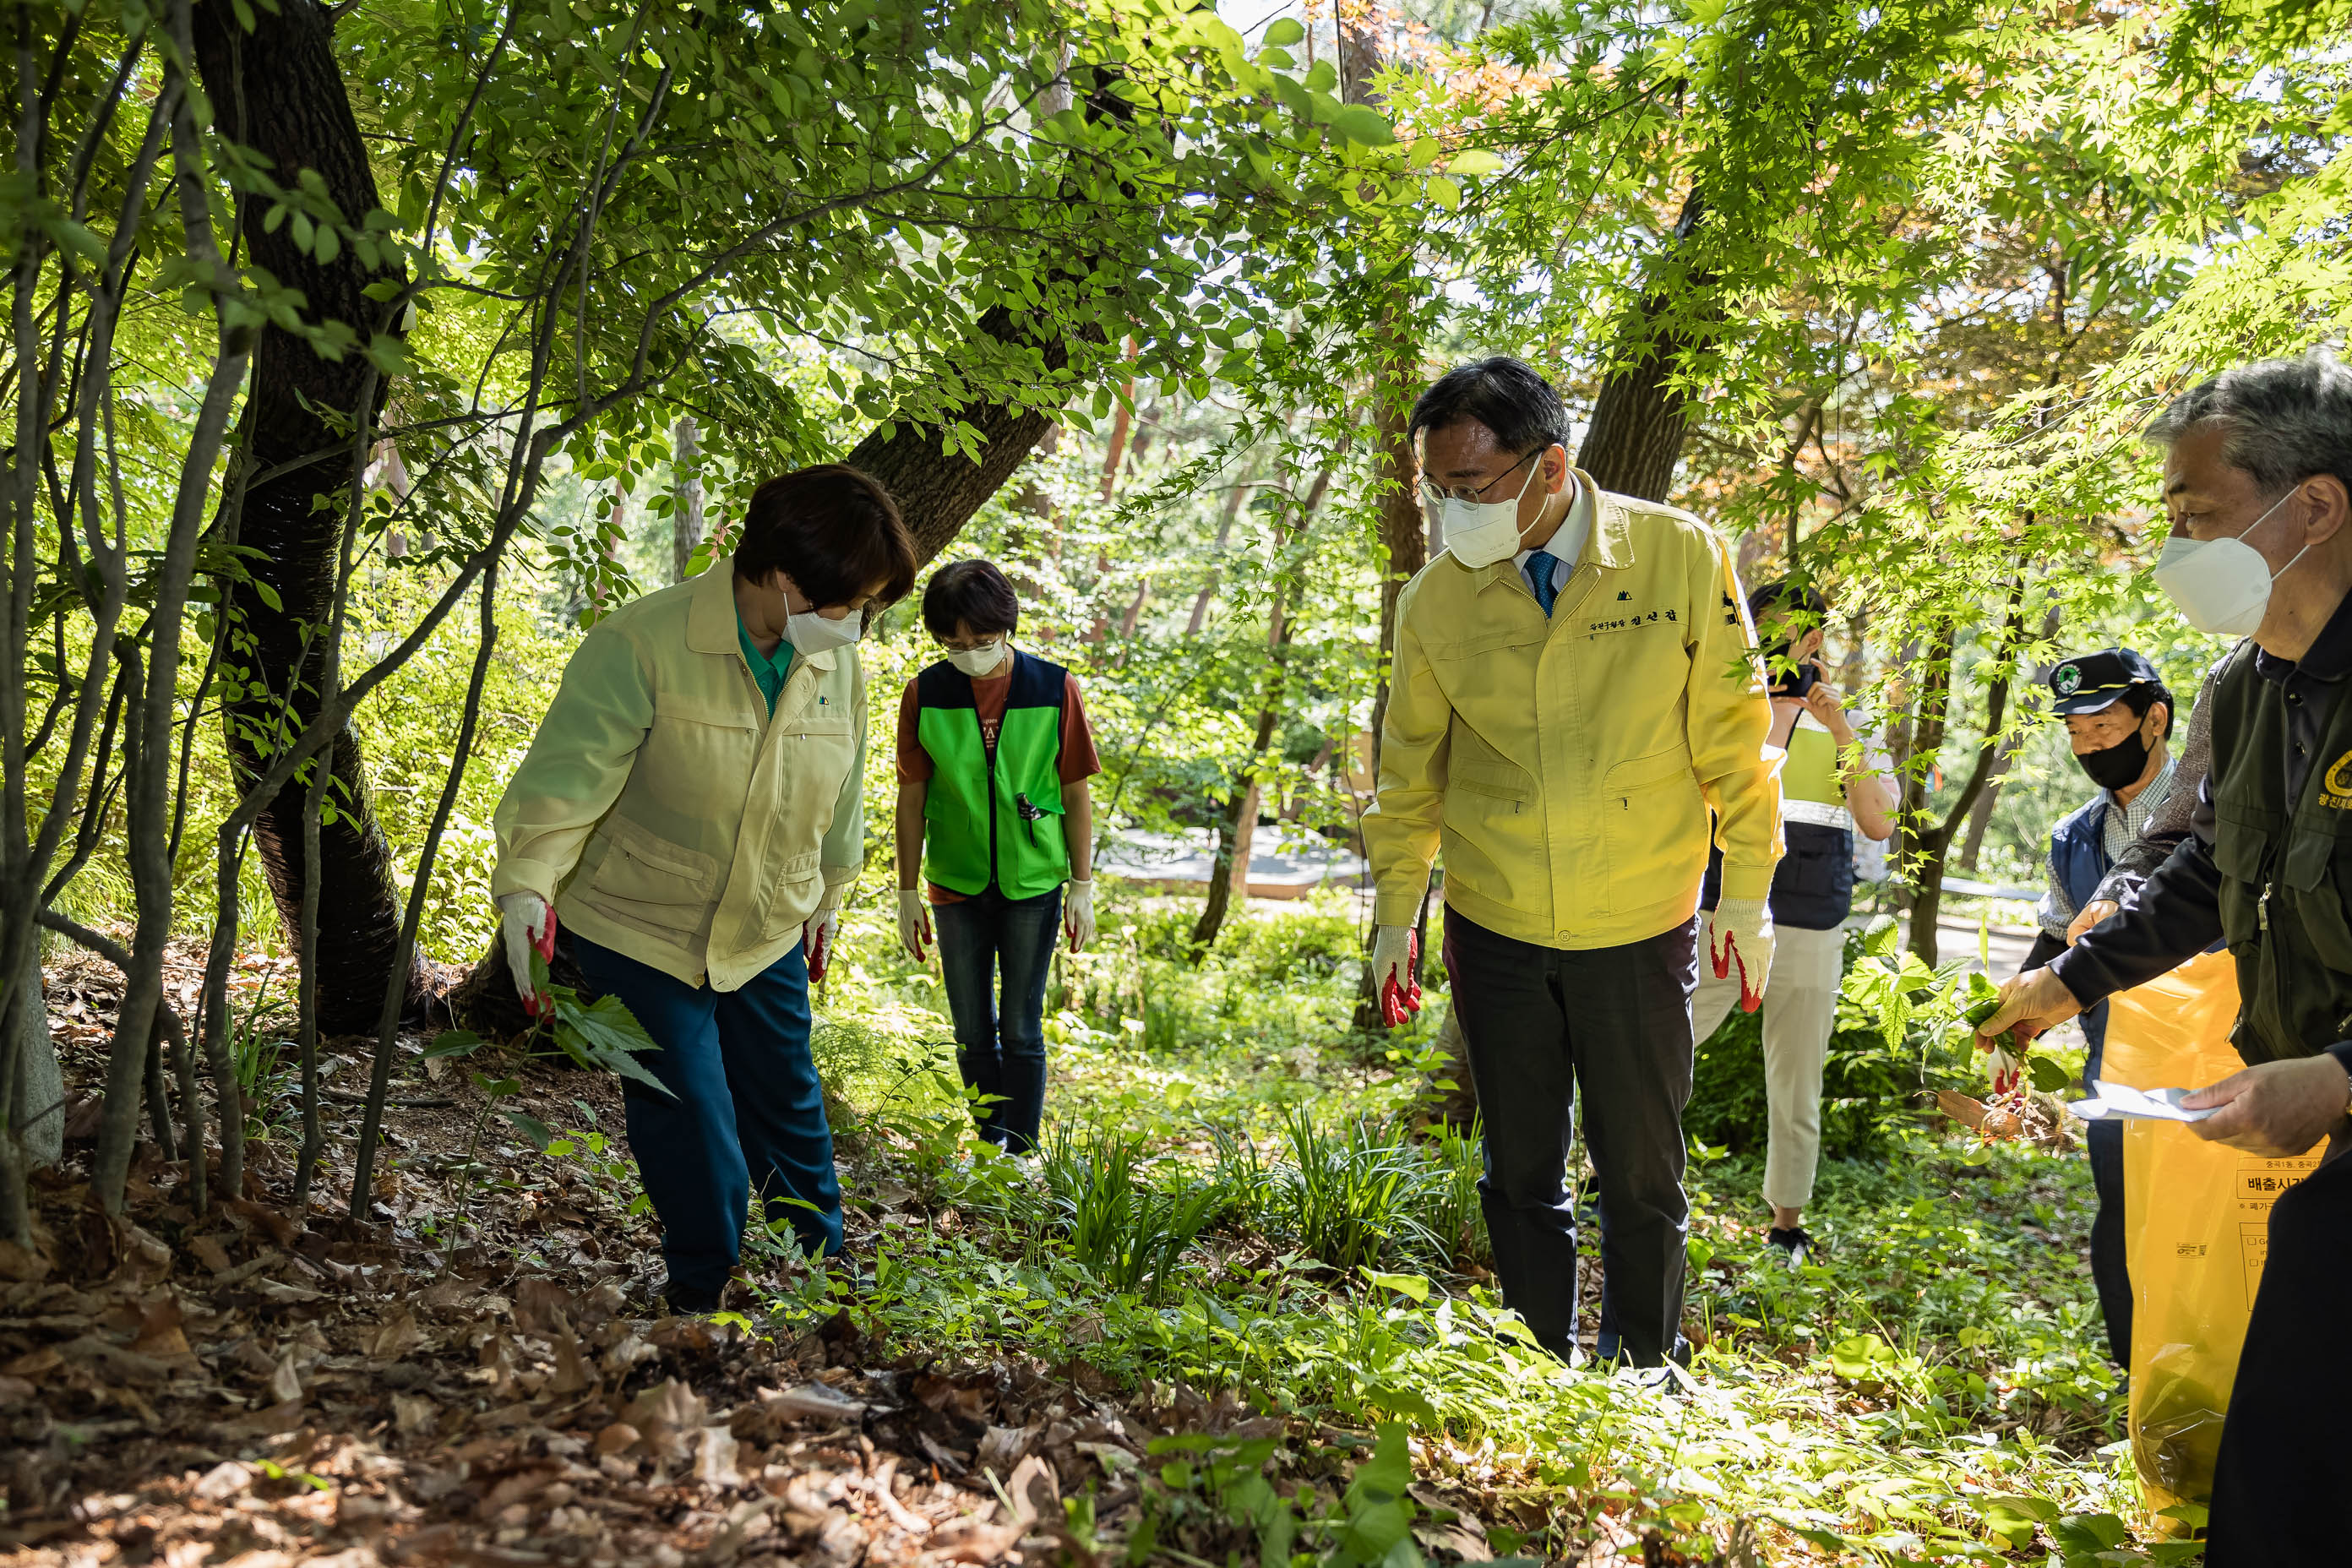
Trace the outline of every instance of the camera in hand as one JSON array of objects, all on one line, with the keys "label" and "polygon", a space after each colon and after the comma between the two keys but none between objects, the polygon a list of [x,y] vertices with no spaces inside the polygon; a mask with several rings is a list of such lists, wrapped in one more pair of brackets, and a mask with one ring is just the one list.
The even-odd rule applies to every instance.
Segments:
[{"label": "camera in hand", "polygon": [[1771,682],[1769,692],[1773,698],[1805,698],[1821,678],[1818,663],[1811,658],[1791,667],[1788,661],[1788,647],[1784,645],[1778,648],[1767,650],[1766,658],[1768,676]]}]

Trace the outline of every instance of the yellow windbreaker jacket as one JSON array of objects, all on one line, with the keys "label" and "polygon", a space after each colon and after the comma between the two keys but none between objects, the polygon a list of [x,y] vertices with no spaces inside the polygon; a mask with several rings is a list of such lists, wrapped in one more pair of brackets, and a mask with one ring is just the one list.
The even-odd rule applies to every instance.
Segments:
[{"label": "yellow windbreaker jacket", "polygon": [[866,684],[855,647],[794,657],[772,716],[740,648],[730,573],[719,568],[630,603],[596,623],[568,664],[558,693],[494,816],[499,853],[493,894],[529,890],[551,900],[564,927],[688,983],[730,992],[765,970],[799,940],[826,886],[854,880],[865,853],[861,783],[866,737]]},{"label": "yellow windbreaker jacket", "polygon": [[1694,516],[1673,508],[1600,491],[1579,473],[1596,507],[1587,542],[1548,620],[1511,560],[1475,571],[1444,552],[1407,584],[1400,598],[1390,701],[1382,729],[1376,800],[1361,822],[1376,886],[1375,921],[1411,925],[1442,846],[1445,903],[1477,923],[1516,939],[1558,949],[1589,949],[1641,941],[1688,920],[1696,909],[1708,855],[1709,807],[1725,853],[1724,898],[1766,898],[1780,850],[1779,753],[1768,750],[1770,708],[1742,595],[1721,542]]}]

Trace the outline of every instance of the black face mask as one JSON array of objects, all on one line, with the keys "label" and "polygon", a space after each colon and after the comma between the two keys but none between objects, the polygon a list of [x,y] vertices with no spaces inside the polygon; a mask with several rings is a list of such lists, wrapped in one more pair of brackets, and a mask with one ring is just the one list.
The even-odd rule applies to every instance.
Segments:
[{"label": "black face mask", "polygon": [[2149,755],[2149,746],[2139,731],[2136,731],[2125,740],[2104,749],[2086,753],[2075,753],[2075,760],[2094,783],[2110,791],[2131,785],[2142,776]]}]

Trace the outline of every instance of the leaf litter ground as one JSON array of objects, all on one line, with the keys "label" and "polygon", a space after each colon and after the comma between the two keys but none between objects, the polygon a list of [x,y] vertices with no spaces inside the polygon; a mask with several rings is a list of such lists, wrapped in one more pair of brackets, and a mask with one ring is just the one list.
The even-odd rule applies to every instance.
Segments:
[{"label": "leaf litter ground", "polygon": [[[1579,1563],[2043,1561],[2040,1542],[2116,1506],[2109,1377],[2082,1353],[2079,1173],[2048,1161],[1952,1167],[1952,1213],[1872,1192],[1867,1215],[1916,1221],[1834,1269],[1786,1279],[1752,1268],[1756,1228],[1703,1179],[1695,1188],[1693,1320],[1708,1345],[1698,1386],[1663,1395],[1462,1350],[1446,1317],[1470,1279],[1441,1285],[1432,1311],[1278,1254],[1265,1236],[1211,1237],[1185,1264],[1209,1302],[1162,1310],[1242,1346],[1227,1363],[1171,1334],[1162,1355],[1097,1293],[1034,1332],[914,1311],[868,1275],[826,1292],[790,1258],[755,1257],[753,1300],[793,1310],[714,1321],[656,1318],[657,1250],[628,1171],[611,1079],[527,1064],[512,1108],[565,1133],[553,1159],[515,1144],[452,1064],[422,1061],[422,1037],[406,1040],[369,1222],[340,1218],[354,1124],[331,1129],[312,1215],[289,1213],[293,1130],[267,1083],[247,1193],[200,1221],[177,1199],[183,1170],[143,1152],[122,1221],[99,1215],[73,1171],[41,1186],[39,1247],[0,1254],[1,1561],[29,1563],[968,1562],[1252,1561],[1319,1519],[1324,1561],[1380,1561],[1361,1537],[1391,1504],[1428,1557],[1476,1562],[1512,1549]],[[873,1121],[843,1141],[851,1247],[887,1274],[935,1273],[934,1294],[1035,1296],[974,1245],[986,1227],[959,1212],[939,1159]],[[1171,1158],[1203,1152],[1166,1114],[1171,1086],[1236,1111],[1260,1105],[1261,1053],[1153,1055],[1069,1043],[1056,1090],[1090,1111],[1156,1119]],[[70,958],[50,972],[50,1012],[73,1086],[95,1083],[120,981],[106,967]],[[1418,1426],[1391,1498],[1370,1487],[1381,1411]],[[1411,1092],[1392,1073],[1341,1069],[1318,1089],[1355,1107]],[[1268,1367],[1351,1363],[1286,1404]],[[328,1088],[365,1082],[365,1043],[330,1042]],[[239,967],[238,994],[265,994],[283,972],[257,957]],[[2038,1292],[2015,1254],[2047,1247],[2053,1268]],[[1939,1301],[1960,1322],[1898,1321],[1912,1301]],[[1381,1319],[1406,1326],[1417,1351],[1362,1333]],[[2054,1521],[2041,1532],[2001,1499],[2019,1492]],[[194,955],[176,956],[167,984],[189,991]],[[1380,1386],[1430,1376],[1428,1400]],[[1308,1076],[1295,1059],[1276,1073],[1296,1092]],[[1270,1475],[1295,1503],[1251,1491]]]}]

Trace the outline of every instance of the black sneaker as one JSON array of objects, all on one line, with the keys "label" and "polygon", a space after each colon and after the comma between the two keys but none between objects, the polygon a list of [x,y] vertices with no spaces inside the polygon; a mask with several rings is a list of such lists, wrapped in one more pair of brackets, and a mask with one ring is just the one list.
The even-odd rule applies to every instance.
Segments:
[{"label": "black sneaker", "polygon": [[663,1297],[668,1311],[674,1316],[699,1315],[716,1312],[720,1307],[723,1291],[698,1290],[672,1282],[664,1287]]},{"label": "black sneaker", "polygon": [[1802,1227],[1774,1227],[1768,1231],[1768,1242],[1786,1254],[1784,1265],[1792,1271],[1805,1267],[1821,1249],[1818,1245]]}]

